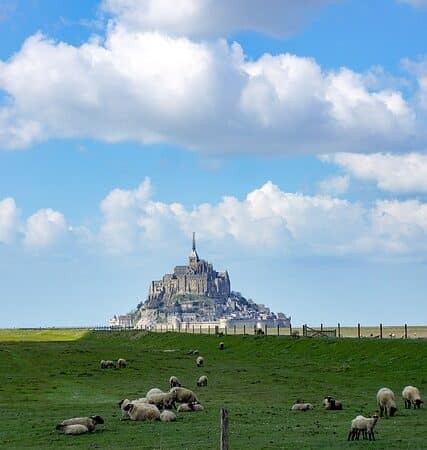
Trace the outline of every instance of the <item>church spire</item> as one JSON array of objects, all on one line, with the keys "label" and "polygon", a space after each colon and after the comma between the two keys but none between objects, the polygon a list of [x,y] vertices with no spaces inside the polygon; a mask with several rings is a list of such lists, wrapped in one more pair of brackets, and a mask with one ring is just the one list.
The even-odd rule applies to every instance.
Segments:
[{"label": "church spire", "polygon": [[192,247],[193,252],[196,252],[196,245],[195,236],[195,232],[193,232],[193,236]]},{"label": "church spire", "polygon": [[193,232],[192,248],[192,252],[190,256],[190,263],[193,262],[197,262],[199,261],[199,257],[197,253],[196,248],[195,232]]}]

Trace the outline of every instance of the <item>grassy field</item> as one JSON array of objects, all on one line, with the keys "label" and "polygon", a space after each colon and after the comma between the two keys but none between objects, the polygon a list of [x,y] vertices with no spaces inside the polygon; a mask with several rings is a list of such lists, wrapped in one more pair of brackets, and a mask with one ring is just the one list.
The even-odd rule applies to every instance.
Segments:
[{"label": "grassy field", "polygon": [[[146,334],[140,331],[91,333],[53,330],[42,335],[0,333],[0,350],[0,447],[10,449],[34,448],[39,449],[81,448],[86,449],[217,449],[219,441],[219,410],[222,405],[230,410],[230,449],[332,449],[336,448],[427,449],[427,410],[405,410],[399,394],[405,385],[412,384],[427,392],[427,342],[423,340],[345,340],[295,339],[280,337],[228,336],[220,338],[214,336],[167,333]],[[195,391],[206,408],[203,413],[181,414],[176,423],[144,423],[121,421],[117,403],[120,399],[141,397],[151,387],[167,388],[169,375],[175,375]],[[346,437],[351,419],[358,414],[371,414],[376,410],[375,392],[384,385],[393,389],[398,397],[398,413],[395,418],[380,420],[377,426],[377,442],[347,442]],[[94,434],[78,436],[63,436],[54,431],[56,423],[68,416],[102,414],[106,423]],[[115,359],[119,357],[127,358],[130,366],[123,370],[100,370],[99,359]],[[320,405],[324,395],[333,395],[344,401],[344,411],[325,412]],[[315,404],[315,410],[304,413],[290,412],[290,406],[298,397]],[[196,347],[205,358],[205,368],[196,368],[194,356],[187,355],[187,351]],[[201,373],[209,376],[209,388],[196,388],[195,381]],[[221,339],[227,348],[221,352],[216,348]]]}]

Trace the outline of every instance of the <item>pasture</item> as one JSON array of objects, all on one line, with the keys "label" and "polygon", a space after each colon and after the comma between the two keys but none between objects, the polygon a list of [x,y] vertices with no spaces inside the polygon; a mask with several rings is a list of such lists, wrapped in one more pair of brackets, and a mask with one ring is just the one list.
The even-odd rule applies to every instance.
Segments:
[{"label": "pasture", "polygon": [[[404,410],[401,389],[409,384],[419,387],[423,395],[427,393],[427,342],[423,340],[316,339],[267,336],[215,336],[134,331],[106,332],[87,332],[76,330],[54,330],[43,332],[0,332],[0,448],[11,449],[35,448],[42,449],[82,448],[123,449],[217,449],[219,445],[219,408],[225,405],[230,415],[230,449],[332,449],[336,448],[427,449],[427,410]],[[175,374],[184,385],[194,390],[205,408],[205,412],[180,414],[176,423],[149,423],[120,421],[119,399],[142,397],[150,387],[168,388],[168,378]],[[388,386],[395,392],[399,409],[395,418],[379,420],[376,430],[376,441],[346,442],[350,421],[358,414],[371,415],[376,409],[375,396],[378,388]],[[66,436],[55,432],[55,425],[64,418],[94,414],[103,415],[105,422],[94,435]],[[325,395],[332,395],[344,402],[344,411],[324,411],[320,404]],[[129,366],[123,370],[99,369],[99,360],[126,358]],[[291,404],[298,399],[313,403],[316,409],[304,413],[290,411]],[[194,356],[186,353],[195,348],[205,357],[205,368],[197,368]],[[209,376],[209,386],[205,388],[196,387],[196,379],[202,374]],[[225,341],[225,350],[218,351],[218,342]]]}]

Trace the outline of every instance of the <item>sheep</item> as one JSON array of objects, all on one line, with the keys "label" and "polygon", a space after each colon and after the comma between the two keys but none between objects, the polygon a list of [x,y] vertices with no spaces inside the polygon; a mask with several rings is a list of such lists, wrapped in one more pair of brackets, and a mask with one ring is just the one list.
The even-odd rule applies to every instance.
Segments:
[{"label": "sheep", "polygon": [[59,424],[57,425],[57,429],[61,429],[59,428],[62,427],[70,425],[83,425],[89,429],[89,431],[94,431],[95,428],[97,424],[104,424],[104,420],[101,416],[95,415],[97,416],[83,417],[78,417],[64,420]]},{"label": "sheep", "polygon": [[364,439],[366,436],[371,440],[375,440],[374,432],[374,428],[378,420],[378,415],[374,414],[370,419],[360,415],[353,419],[351,423],[351,428],[348,435],[347,440],[359,440],[360,433],[364,433],[363,434]]},{"label": "sheep", "polygon": [[324,398],[323,402],[323,406],[324,406],[326,410],[342,410],[343,408],[342,402],[337,400],[334,398],[330,396],[328,396]]},{"label": "sheep", "polygon": [[225,345],[224,342],[220,342],[219,345],[219,350],[224,350]]},{"label": "sheep", "polygon": [[113,361],[109,360],[101,360],[100,365],[100,366],[102,369],[109,368],[116,368],[116,367]]},{"label": "sheep", "polygon": [[163,393],[163,391],[158,388],[153,388],[151,389],[150,389],[147,393],[145,397],[148,399],[151,396],[149,395]]},{"label": "sheep", "polygon": [[160,420],[160,411],[155,405],[143,403],[134,404],[129,402],[124,409],[127,413],[130,419],[134,421],[153,421]]},{"label": "sheep", "polygon": [[176,417],[175,413],[169,410],[165,410],[161,412],[160,416],[160,420],[163,422],[171,422],[176,421]]},{"label": "sheep", "polygon": [[89,431],[95,431],[93,430],[89,430],[85,425],[79,424],[74,424],[70,425],[59,425],[55,428],[64,434],[71,435],[79,435],[87,433],[89,433]]},{"label": "sheep", "polygon": [[135,400],[129,401],[128,399],[124,399],[119,402],[118,405],[122,412],[122,419],[120,420],[124,420],[129,419],[129,417],[128,413],[125,409],[125,407],[129,404],[136,404],[143,403],[148,404],[148,400],[145,398],[140,398]]},{"label": "sheep", "polygon": [[170,386],[171,388],[176,387],[180,387],[181,385],[181,384],[176,376],[171,376],[169,380]]},{"label": "sheep", "polygon": [[381,388],[377,394],[377,403],[380,410],[380,416],[381,418],[384,414],[386,418],[387,417],[393,417],[397,410],[396,406],[394,393],[388,388]]},{"label": "sheep", "polygon": [[198,356],[196,360],[197,367],[202,367],[204,364],[204,358],[202,356]]},{"label": "sheep", "polygon": [[309,403],[295,403],[291,408],[292,411],[306,411],[312,409],[313,409],[313,405]]},{"label": "sheep", "polygon": [[192,354],[195,355],[199,355],[199,350],[195,349],[196,350],[193,350]]},{"label": "sheep", "polygon": [[421,398],[418,388],[411,386],[407,386],[403,389],[402,394],[402,396],[405,402],[405,406],[406,410],[411,408],[411,404],[413,405],[414,409],[419,408],[420,408],[423,403],[424,403],[422,399]]},{"label": "sheep", "polygon": [[195,393],[192,391],[186,388],[180,387],[175,387],[170,390],[171,393],[174,393],[175,397],[175,401],[179,403],[199,403],[198,399]]},{"label": "sheep", "polygon": [[177,412],[195,412],[202,411],[204,410],[203,406],[199,403],[183,403],[178,407]]},{"label": "sheep", "polygon": [[202,386],[207,387],[208,381],[208,379],[206,375],[201,375],[203,376],[200,376],[197,382],[197,386],[202,387]]},{"label": "sheep", "polygon": [[147,398],[149,404],[153,404],[157,406],[157,408],[162,409],[170,409],[175,406],[176,393],[172,391],[171,391],[167,393],[162,393],[152,394],[149,396]]},{"label": "sheep", "polygon": [[127,361],[125,359],[121,358],[119,358],[117,362],[117,367],[120,368],[126,368],[127,365]]}]

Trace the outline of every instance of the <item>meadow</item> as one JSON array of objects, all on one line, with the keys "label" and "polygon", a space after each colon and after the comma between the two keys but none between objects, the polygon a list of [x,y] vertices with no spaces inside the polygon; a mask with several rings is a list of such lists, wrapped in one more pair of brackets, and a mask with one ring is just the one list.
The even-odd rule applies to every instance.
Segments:
[{"label": "meadow", "polygon": [[[422,393],[427,393],[427,341],[420,339],[312,339],[269,336],[215,336],[169,333],[148,333],[141,331],[116,331],[52,330],[41,332],[0,331],[0,448],[11,449],[35,448],[42,449],[82,448],[121,449],[219,449],[219,409],[226,406],[230,415],[230,449],[332,449],[336,448],[427,449],[427,409],[405,411],[400,393],[403,387],[409,384],[419,387]],[[120,421],[119,399],[142,397],[150,387],[168,388],[168,378],[174,374],[188,387],[194,389],[205,408],[205,412],[180,414],[176,423],[149,423]],[[375,392],[385,385],[395,392],[399,409],[396,417],[378,421],[375,441],[346,442],[350,421],[358,414],[371,415],[376,409]],[[94,435],[66,436],[55,432],[55,425],[64,418],[94,414],[103,415],[105,422]],[[320,404],[325,395],[332,395],[344,402],[344,411],[324,411]],[[120,370],[99,369],[99,360],[127,358],[128,368]],[[315,410],[303,413],[290,411],[291,406],[297,398],[315,404]],[[197,368],[194,356],[186,353],[197,348],[205,358],[205,368]],[[208,388],[197,388],[195,381],[202,374],[209,375]],[[218,351],[219,340],[225,341],[225,351]]]}]

